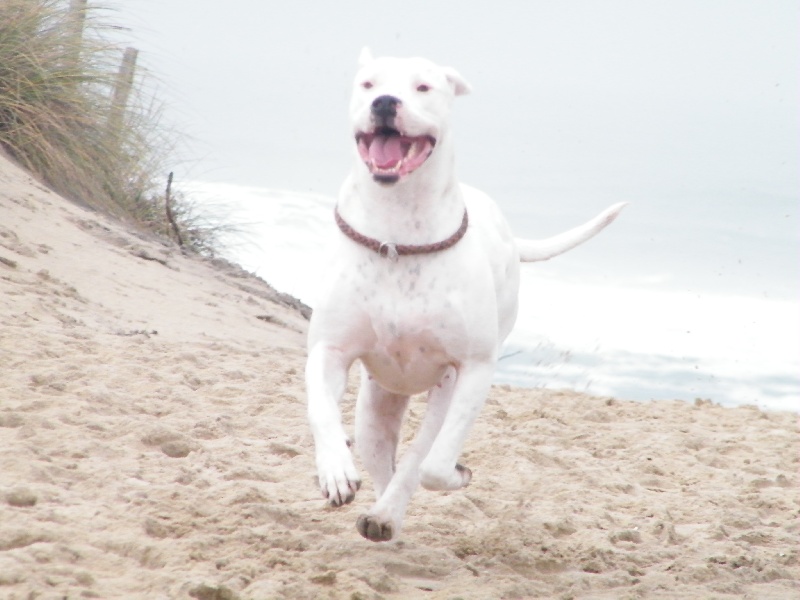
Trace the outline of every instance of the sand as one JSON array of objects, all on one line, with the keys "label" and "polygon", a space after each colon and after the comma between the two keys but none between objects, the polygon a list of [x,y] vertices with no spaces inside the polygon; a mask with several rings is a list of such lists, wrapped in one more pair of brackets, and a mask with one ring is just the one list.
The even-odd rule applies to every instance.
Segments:
[{"label": "sand", "polygon": [[[368,480],[353,505],[327,509],[315,483],[312,442],[306,422],[302,377],[306,319],[264,283],[229,265],[184,255],[174,246],[66,202],[0,156],[0,598],[253,599],[284,598],[564,599],[715,598],[787,599],[800,597],[797,415],[718,406],[709,401],[637,403],[564,392],[494,387],[462,457],[474,472],[469,488],[452,493],[417,492],[399,542],[379,545],[361,539],[354,521],[373,501]],[[406,442],[424,408],[414,400],[406,428]],[[343,406],[351,430],[354,380]]]}]

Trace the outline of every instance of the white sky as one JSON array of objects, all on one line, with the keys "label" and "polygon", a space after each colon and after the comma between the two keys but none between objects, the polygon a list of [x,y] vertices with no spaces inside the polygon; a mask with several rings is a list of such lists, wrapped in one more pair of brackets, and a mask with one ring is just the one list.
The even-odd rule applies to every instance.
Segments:
[{"label": "white sky", "polygon": [[[119,22],[131,27],[144,64],[162,78],[171,107],[204,148],[197,175],[259,185],[334,194],[350,161],[345,109],[359,49],[369,44],[376,54],[421,55],[455,67],[474,85],[474,95],[460,100],[458,131],[463,143],[458,163],[476,179],[493,181],[520,171],[537,173],[553,184],[580,171],[587,178],[598,169],[617,170],[620,180],[630,174],[630,159],[640,171],[637,178],[655,181],[666,175],[649,157],[666,158],[692,181],[725,173],[732,178],[758,170],[765,181],[782,178],[781,162],[797,156],[800,4],[793,0],[729,0],[479,1],[437,2],[410,0],[402,3],[344,0],[334,2],[242,0],[127,0],[119,3]],[[525,141],[529,149],[512,153],[502,151],[507,137]]]},{"label": "white sky", "polygon": [[534,237],[556,232],[618,200],[632,202],[611,237],[561,258],[557,269],[596,256],[598,266],[627,254],[626,266],[656,280],[680,278],[675,285],[690,287],[723,279],[730,292],[798,296],[800,153],[800,4],[794,0],[517,0],[406,1],[401,3],[355,0],[320,1],[215,0],[118,0],[115,20],[129,27],[142,63],[161,79],[170,119],[194,138],[186,164],[175,166],[177,181],[195,179],[335,195],[354,157],[345,114],[359,49],[368,44],[376,55],[421,55],[457,68],[475,89],[456,106],[457,166],[461,179],[487,191],[500,203],[520,236]]}]

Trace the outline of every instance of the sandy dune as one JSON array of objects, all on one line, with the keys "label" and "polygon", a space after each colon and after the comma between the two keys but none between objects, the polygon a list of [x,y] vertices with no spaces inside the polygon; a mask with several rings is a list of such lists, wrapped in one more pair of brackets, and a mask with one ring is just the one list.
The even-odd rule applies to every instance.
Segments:
[{"label": "sandy dune", "polygon": [[[306,423],[302,379],[305,319],[263,283],[233,268],[204,262],[62,200],[0,156],[0,598],[197,598],[203,600],[290,598],[560,599],[709,598],[787,599],[800,597],[797,415],[678,402],[634,403],[577,394],[495,388],[463,456],[475,475],[469,489],[451,493],[420,492],[414,497],[401,541],[381,546],[360,539],[353,524],[372,499],[368,481],[353,505],[327,510],[315,484],[311,440]],[[419,400],[412,407],[407,431],[412,432],[422,410]],[[344,409],[351,424],[353,383]]]}]

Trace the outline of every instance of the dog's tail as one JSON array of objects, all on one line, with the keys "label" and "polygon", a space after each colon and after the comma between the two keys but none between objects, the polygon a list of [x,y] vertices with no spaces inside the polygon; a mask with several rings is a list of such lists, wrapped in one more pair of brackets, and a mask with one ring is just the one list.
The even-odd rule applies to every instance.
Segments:
[{"label": "dog's tail", "polygon": [[589,221],[579,226],[560,234],[541,240],[530,240],[516,239],[521,262],[529,262],[544,261],[567,251],[590,239],[615,220],[627,203],[621,202],[611,206]]}]

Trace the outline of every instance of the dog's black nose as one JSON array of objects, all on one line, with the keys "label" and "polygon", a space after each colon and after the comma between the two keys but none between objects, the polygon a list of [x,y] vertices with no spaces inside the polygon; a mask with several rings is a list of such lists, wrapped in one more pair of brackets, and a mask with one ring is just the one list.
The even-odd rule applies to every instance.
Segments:
[{"label": "dog's black nose", "polygon": [[397,107],[401,102],[398,98],[388,95],[383,95],[378,97],[372,102],[371,109],[374,116],[381,119],[386,119],[395,117],[397,113]]}]

